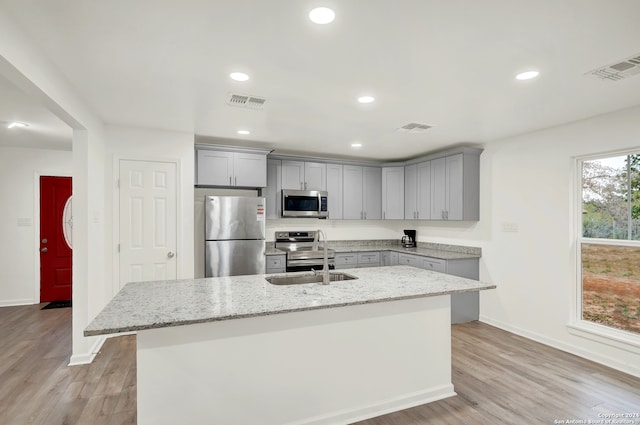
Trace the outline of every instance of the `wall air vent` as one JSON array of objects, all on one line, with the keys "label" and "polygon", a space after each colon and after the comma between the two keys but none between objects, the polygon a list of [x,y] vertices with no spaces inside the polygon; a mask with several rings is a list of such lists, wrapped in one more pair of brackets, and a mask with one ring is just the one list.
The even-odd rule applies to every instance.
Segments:
[{"label": "wall air vent", "polygon": [[425,131],[430,128],[433,127],[428,125],[416,123],[409,123],[397,129],[399,131],[413,133],[419,133]]},{"label": "wall air vent", "polygon": [[227,98],[226,104],[230,106],[240,107],[250,109],[263,109],[264,105],[266,102],[266,98],[250,95],[236,94],[230,93]]},{"label": "wall air vent", "polygon": [[585,75],[593,77],[602,80],[613,81],[617,81],[636,75],[640,74],[640,54],[635,55],[606,66],[597,68],[586,73]]}]

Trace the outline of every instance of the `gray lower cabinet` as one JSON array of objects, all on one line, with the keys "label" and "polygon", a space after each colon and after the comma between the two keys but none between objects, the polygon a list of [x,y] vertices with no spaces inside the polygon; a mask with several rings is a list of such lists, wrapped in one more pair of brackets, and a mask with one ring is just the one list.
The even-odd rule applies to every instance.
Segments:
[{"label": "gray lower cabinet", "polygon": [[358,259],[357,253],[336,253],[334,263],[336,269],[340,269],[353,268],[357,267]]},{"label": "gray lower cabinet", "polygon": [[380,260],[380,252],[362,252],[358,254],[358,263],[357,267],[376,267],[381,265]]},{"label": "gray lower cabinet", "polygon": [[286,254],[280,255],[270,255],[266,257],[266,274],[275,273],[285,273],[286,269]]},{"label": "gray lower cabinet", "polygon": [[[429,257],[424,257],[411,254],[399,253],[399,264],[404,265],[408,265],[424,269],[476,280],[479,278],[479,258],[455,259],[446,260]],[[479,291],[451,295],[451,305],[452,323],[459,323],[471,321],[479,319]]]},{"label": "gray lower cabinet", "polygon": [[399,263],[399,253],[391,251],[384,251],[382,252],[381,253],[381,265],[384,266],[391,266],[398,265]]},{"label": "gray lower cabinet", "polygon": [[381,253],[377,251],[373,252],[365,252],[343,253],[337,253],[335,257],[335,268],[338,269],[372,267],[376,267],[381,265]]}]

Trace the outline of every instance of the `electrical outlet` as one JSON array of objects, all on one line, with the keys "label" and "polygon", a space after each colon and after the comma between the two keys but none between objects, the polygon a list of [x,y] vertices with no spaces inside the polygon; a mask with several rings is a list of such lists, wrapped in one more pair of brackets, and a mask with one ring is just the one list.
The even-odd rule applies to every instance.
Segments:
[{"label": "electrical outlet", "polygon": [[519,229],[518,227],[518,223],[510,222],[502,222],[502,232],[511,233],[518,233]]}]

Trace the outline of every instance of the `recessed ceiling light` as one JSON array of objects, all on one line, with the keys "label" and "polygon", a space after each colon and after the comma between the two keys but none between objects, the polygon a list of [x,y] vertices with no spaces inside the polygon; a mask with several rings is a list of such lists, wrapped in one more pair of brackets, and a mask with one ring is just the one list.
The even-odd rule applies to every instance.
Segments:
[{"label": "recessed ceiling light", "polygon": [[528,71],[524,72],[517,74],[515,78],[518,80],[528,80],[536,77],[540,74],[539,73],[538,71]]},{"label": "recessed ceiling light", "polygon": [[324,7],[319,7],[310,11],[309,15],[309,19],[314,23],[322,25],[330,23],[335,19],[335,12],[331,9]]},{"label": "recessed ceiling light", "polygon": [[353,148],[360,148],[362,147],[362,143],[352,143],[351,146]]},{"label": "recessed ceiling light", "polygon": [[249,80],[249,76],[247,74],[240,72],[234,72],[230,74],[230,78],[236,81],[244,82],[245,81]]},{"label": "recessed ceiling light", "polygon": [[358,102],[365,104],[374,102],[375,100],[376,99],[372,96],[362,96],[358,98]]},{"label": "recessed ceiling light", "polygon": [[11,129],[12,128],[24,128],[28,127],[28,124],[20,122],[10,122],[12,123],[8,124],[7,128]]},{"label": "recessed ceiling light", "polygon": [[241,135],[249,135],[250,133],[250,131],[246,130],[238,130],[237,133]]}]

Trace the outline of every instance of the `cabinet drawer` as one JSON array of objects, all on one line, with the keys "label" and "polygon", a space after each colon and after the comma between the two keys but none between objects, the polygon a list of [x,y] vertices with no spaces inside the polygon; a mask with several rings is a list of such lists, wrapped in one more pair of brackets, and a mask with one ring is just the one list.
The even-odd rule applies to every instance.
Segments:
[{"label": "cabinet drawer", "polygon": [[403,265],[407,265],[415,267],[422,267],[422,261],[423,257],[407,254],[399,254],[398,259],[398,264]]},{"label": "cabinet drawer", "polygon": [[370,252],[368,253],[358,253],[358,260],[357,260],[359,265],[370,265],[374,264],[379,265],[380,263],[380,253],[378,252]]},{"label": "cabinet drawer", "polygon": [[431,258],[425,258],[423,261],[422,267],[427,270],[444,273],[446,272],[446,260]]},{"label": "cabinet drawer", "polygon": [[277,273],[284,272],[286,268],[285,264],[286,262],[284,255],[275,255],[271,256],[267,256],[265,261],[266,265],[266,273]]},{"label": "cabinet drawer", "polygon": [[336,267],[341,266],[356,266],[358,262],[358,257],[356,253],[352,253],[354,254],[336,254],[335,259],[335,265]]}]

